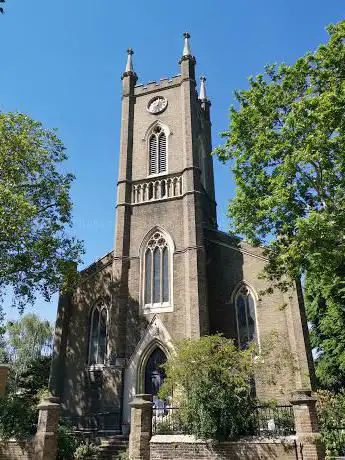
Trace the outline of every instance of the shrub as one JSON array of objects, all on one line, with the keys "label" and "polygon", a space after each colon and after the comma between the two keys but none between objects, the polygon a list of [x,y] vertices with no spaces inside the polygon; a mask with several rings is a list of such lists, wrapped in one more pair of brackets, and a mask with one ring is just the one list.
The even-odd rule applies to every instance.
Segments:
[{"label": "shrub", "polygon": [[159,420],[156,425],[155,435],[156,434],[164,434],[168,435],[169,434],[173,434],[174,432],[169,421],[165,420]]},{"label": "shrub", "polygon": [[67,425],[60,424],[58,427],[58,445],[57,460],[72,460],[77,447],[77,442],[72,433],[70,429]]},{"label": "shrub", "polygon": [[126,450],[121,452],[117,458],[119,460],[129,460],[129,452],[127,448]]},{"label": "shrub", "polygon": [[324,443],[326,451],[326,456],[328,457],[345,455],[345,390],[342,390],[340,393],[336,394],[326,390],[319,390],[317,393],[317,409],[320,425],[321,438]]},{"label": "shrub", "polygon": [[82,443],[76,449],[74,453],[74,458],[78,460],[93,458],[96,456],[99,450],[98,447],[91,443],[88,444]]},{"label": "shrub", "polygon": [[211,438],[220,440],[234,437],[252,431],[254,402],[251,396],[251,383],[253,375],[253,352],[251,348],[239,351],[232,341],[227,339],[220,335],[206,336],[196,340],[185,340],[177,344],[177,353],[169,358],[164,366],[167,377],[160,391],[160,397],[165,398],[175,392],[175,399],[180,407],[180,417],[187,430],[196,436],[204,439]]},{"label": "shrub", "polygon": [[0,438],[3,440],[14,438],[20,441],[24,440],[30,437],[35,433],[38,414],[38,412],[35,406],[28,403],[27,399],[20,396],[9,396],[0,398]]}]

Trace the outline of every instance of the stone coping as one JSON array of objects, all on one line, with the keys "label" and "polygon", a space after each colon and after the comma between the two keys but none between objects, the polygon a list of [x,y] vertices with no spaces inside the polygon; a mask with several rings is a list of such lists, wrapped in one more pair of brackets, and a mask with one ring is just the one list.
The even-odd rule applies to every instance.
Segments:
[{"label": "stone coping", "polygon": [[191,435],[153,435],[149,443],[158,443],[156,444],[165,443],[179,443],[202,444],[213,444],[215,445],[222,444],[274,444],[289,443],[293,444],[297,438],[295,435],[287,436],[283,436],[271,438],[263,437],[257,437],[251,436],[241,438],[237,440],[227,441],[203,440],[195,438],[195,436]]},{"label": "stone coping", "polygon": [[0,447],[3,447],[3,444],[11,443],[16,444],[20,444],[18,443],[25,445],[25,444],[29,444],[34,440],[34,436],[33,436],[24,440],[20,440],[20,441],[15,438],[10,438],[3,440],[0,438],[1,443],[3,443]]}]

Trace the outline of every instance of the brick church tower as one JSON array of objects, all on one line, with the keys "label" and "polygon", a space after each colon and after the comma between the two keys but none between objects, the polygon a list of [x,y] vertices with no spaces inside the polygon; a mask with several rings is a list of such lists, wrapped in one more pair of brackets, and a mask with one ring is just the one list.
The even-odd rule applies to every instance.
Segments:
[{"label": "brick church tower", "polygon": [[196,338],[202,335],[220,332],[242,346],[254,340],[260,350],[268,337],[274,337],[285,347],[280,353],[291,356],[291,369],[285,371],[274,385],[257,376],[256,383],[257,396],[261,399],[273,398],[287,402],[292,390],[310,388],[313,371],[302,297],[299,287],[288,295],[277,292],[269,296],[260,295],[268,286],[266,281],[257,277],[266,263],[261,249],[251,247],[237,239],[217,230],[211,138],[210,102],[206,95],[205,77],[201,76],[199,95],[196,89],[196,61],[190,50],[189,34],[185,33],[179,75],[144,85],[138,83],[133,67],[133,51],[129,48],[126,69],[122,76],[122,109],[114,250],[83,270],[78,288],[71,294],[60,297],[56,327],[55,350],[50,384],[52,393],[60,398],[65,414],[77,420],[83,426],[87,426],[94,414],[103,414],[103,429],[115,432],[120,429],[121,420],[129,420],[129,402],[136,393],[156,393],[164,376],[159,365],[173,352],[175,342],[184,338]]}]

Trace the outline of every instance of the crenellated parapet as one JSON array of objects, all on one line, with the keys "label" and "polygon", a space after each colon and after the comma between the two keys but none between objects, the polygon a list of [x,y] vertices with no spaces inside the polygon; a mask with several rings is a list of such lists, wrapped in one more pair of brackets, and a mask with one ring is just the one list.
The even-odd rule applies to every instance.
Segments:
[{"label": "crenellated parapet", "polygon": [[138,96],[152,92],[158,92],[156,91],[167,89],[174,86],[180,85],[182,79],[180,74],[170,77],[162,78],[158,81],[151,81],[144,84],[136,84],[134,90],[134,94]]}]

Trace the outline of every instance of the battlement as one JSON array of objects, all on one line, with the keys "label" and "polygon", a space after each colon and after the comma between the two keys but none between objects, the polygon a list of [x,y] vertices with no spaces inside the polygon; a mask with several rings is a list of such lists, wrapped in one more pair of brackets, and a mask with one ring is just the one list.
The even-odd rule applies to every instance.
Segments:
[{"label": "battlement", "polygon": [[162,78],[158,81],[151,81],[144,84],[137,84],[135,87],[135,95],[140,95],[148,93],[154,91],[162,90],[168,88],[177,84],[180,84],[181,80],[181,74],[177,74],[177,75],[170,77]]}]

